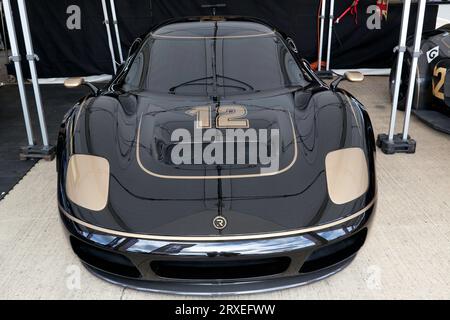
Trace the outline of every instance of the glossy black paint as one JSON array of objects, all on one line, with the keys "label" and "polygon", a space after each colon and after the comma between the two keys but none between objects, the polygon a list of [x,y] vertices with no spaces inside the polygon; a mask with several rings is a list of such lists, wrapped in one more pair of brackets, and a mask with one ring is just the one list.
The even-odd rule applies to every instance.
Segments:
[{"label": "glossy black paint", "polygon": [[[343,205],[336,205],[329,199],[324,168],[324,160],[327,153],[338,149],[358,146],[364,148],[373,170],[372,136],[364,130],[371,130],[368,118],[355,102],[351,107],[340,95],[327,90],[309,91],[287,94],[250,101],[251,105],[264,106],[280,103],[287,107],[293,118],[298,139],[298,159],[289,171],[275,176],[238,179],[204,180],[185,180],[163,179],[146,174],[136,161],[136,136],[139,126],[140,114],[148,112],[155,100],[148,97],[130,95],[116,99],[108,96],[90,98],[78,120],[78,126],[73,135],[73,153],[98,155],[108,159],[111,167],[110,193],[108,206],[101,212],[92,212],[68,202],[70,212],[82,220],[95,223],[100,226],[129,232],[157,234],[208,235],[219,233],[213,227],[211,221],[218,212],[218,188],[221,187],[222,213],[231,223],[221,234],[230,234],[270,232],[307,227],[332,221],[362,209],[372,200],[375,194],[375,178],[372,174],[370,190],[359,199]],[[292,160],[292,151],[282,162],[281,168]],[[294,99],[305,99],[303,106],[294,106]],[[287,135],[292,135],[288,121],[279,127],[287,128]],[[70,150],[68,146],[61,161],[67,161]],[[177,175],[176,168],[163,173]],[[62,190],[64,187],[64,175],[60,174]],[[239,100],[234,103],[249,105],[247,101]],[[166,99],[166,103],[177,104]],[[185,107],[185,101],[178,101]],[[146,157],[142,164],[146,166]],[[204,103],[199,101],[191,104]]]},{"label": "glossy black paint", "polygon": [[[208,97],[183,97],[143,92],[122,92],[118,83],[128,71],[127,62],[99,96],[88,96],[78,102],[63,120],[58,141],[57,159],[58,177],[58,198],[60,210],[87,223],[104,228],[134,234],[176,236],[230,236],[264,234],[312,227],[336,221],[368,207],[367,212],[352,220],[329,229],[290,237],[248,241],[182,242],[170,242],[139,239],[139,236],[121,237],[95,232],[70,220],[63,214],[62,218],[70,235],[94,246],[127,255],[140,270],[145,280],[161,281],[148,266],[155,257],[207,259],[225,259],[238,256],[244,259],[254,256],[290,256],[293,262],[282,277],[294,277],[308,256],[317,248],[343,239],[368,226],[375,206],[370,206],[376,196],[375,145],[372,126],[368,115],[363,106],[348,92],[338,89],[334,92],[315,76],[307,63],[294,54],[299,67],[312,79],[304,89],[282,89],[217,99]],[[298,155],[291,168],[285,172],[273,176],[231,179],[191,180],[167,179],[153,176],[145,172],[136,159],[139,153],[144,168],[159,174],[174,176],[187,175],[230,175],[255,173],[255,168],[241,167],[212,167],[190,170],[168,165],[163,161],[156,161],[151,155],[158,154],[159,149],[170,144],[164,130],[169,132],[177,127],[191,128],[192,120],[184,113],[189,107],[205,105],[217,106],[227,104],[243,105],[249,110],[248,117],[253,126],[262,127],[271,120],[279,130],[285,151],[281,155],[280,168],[287,167],[294,157],[293,142],[297,142]],[[65,191],[65,178],[68,161],[72,154],[91,154],[108,159],[111,172],[108,204],[103,211],[94,212],[76,205],[67,198]],[[363,149],[368,162],[370,183],[367,192],[353,201],[340,205],[333,203],[328,195],[325,172],[325,156],[333,150],[358,146]],[[228,219],[228,226],[222,230],[214,229],[212,221],[219,213]],[[182,246],[180,250],[164,252],[174,244]],[[142,138],[137,145],[138,133]]]},{"label": "glossy black paint", "polygon": [[[316,232],[295,236],[259,240],[194,242],[161,241],[119,237],[107,234],[98,233],[76,224],[62,215],[63,222],[71,238],[79,239],[86,246],[125,257],[129,260],[138,276],[132,276],[125,270],[111,272],[109,268],[82,257],[83,262],[87,268],[97,276],[110,282],[141,290],[180,294],[209,295],[238,294],[276,290],[306,284],[330,276],[339,271],[349,264],[355,256],[357,251],[347,252],[342,260],[332,262],[325,267],[307,272],[302,272],[302,268],[314,252],[342,242],[351,237],[366,231],[370,226],[375,207],[371,207],[364,215],[335,227]],[[259,277],[237,277],[233,279],[186,279],[179,277],[168,278],[160,276],[151,267],[153,261],[160,261],[176,262],[182,261],[209,264],[216,262],[232,262],[244,266],[246,261],[252,261],[256,259],[272,259],[275,258],[289,258],[290,262],[287,269],[280,273]]]}]

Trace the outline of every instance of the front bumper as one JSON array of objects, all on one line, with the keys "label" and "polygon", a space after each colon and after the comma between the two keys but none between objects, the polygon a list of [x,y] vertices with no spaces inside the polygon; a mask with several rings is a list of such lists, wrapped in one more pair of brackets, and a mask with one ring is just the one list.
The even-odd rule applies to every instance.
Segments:
[{"label": "front bumper", "polygon": [[72,247],[87,268],[96,275],[110,282],[137,289],[177,294],[215,295],[260,292],[297,286],[327,277],[339,271],[349,264],[365,241],[368,228],[375,209],[375,204],[358,217],[327,229],[286,237],[232,241],[166,241],[124,237],[94,231],[71,220],[61,211],[61,216],[69,236]]}]

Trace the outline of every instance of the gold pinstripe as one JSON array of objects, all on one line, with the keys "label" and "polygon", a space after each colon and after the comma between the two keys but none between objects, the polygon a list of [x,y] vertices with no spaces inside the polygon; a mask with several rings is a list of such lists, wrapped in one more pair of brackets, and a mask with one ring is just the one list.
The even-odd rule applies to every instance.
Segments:
[{"label": "gold pinstripe", "polygon": [[120,231],[96,226],[79,219],[66,212],[59,204],[59,207],[63,214],[69,219],[78,224],[93,230],[108,234],[130,238],[136,238],[150,240],[173,241],[196,241],[200,242],[223,241],[250,240],[268,239],[270,238],[294,236],[312,232],[324,230],[344,223],[354,219],[362,215],[375,204],[377,196],[375,195],[371,202],[366,207],[356,212],[341,219],[328,223],[312,227],[304,228],[288,231],[256,234],[225,236],[173,236],[155,235],[134,233],[124,232]]}]

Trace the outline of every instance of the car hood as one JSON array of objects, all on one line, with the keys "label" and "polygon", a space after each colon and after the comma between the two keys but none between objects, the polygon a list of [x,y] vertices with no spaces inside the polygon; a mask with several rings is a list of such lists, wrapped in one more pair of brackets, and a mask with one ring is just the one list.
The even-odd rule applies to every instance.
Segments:
[{"label": "car hood", "polygon": [[[333,221],[363,208],[374,198],[374,177],[371,177],[371,186],[366,194],[351,202],[339,205],[332,202],[328,193],[325,169],[325,157],[331,151],[344,148],[361,147],[365,152],[370,168],[373,164],[373,150],[367,138],[368,117],[355,100],[346,94],[317,89],[300,91],[238,97],[217,101],[210,99],[173,97],[144,94],[124,94],[116,96],[102,96],[88,99],[73,114],[73,134],[71,153],[96,155],[108,159],[110,167],[109,193],[107,206],[99,212],[88,210],[68,201],[71,213],[79,219],[105,228],[140,234],[197,236],[249,234],[275,232],[308,227]],[[274,170],[263,164],[240,163],[216,165],[175,163],[171,157],[174,148],[180,140],[174,139],[174,132],[183,132],[194,137],[196,113],[192,114],[192,108],[211,106],[210,128],[217,126],[218,107],[227,106],[245,107],[245,116],[251,129],[274,129],[279,135],[279,164]],[[224,216],[229,222],[224,230],[215,230],[212,221],[218,215]],[[208,144],[199,142],[201,152]],[[251,144],[246,143],[244,149],[248,153]],[[237,144],[227,140],[224,133],[226,144]],[[266,145],[272,146],[270,137]],[[195,140],[191,146],[194,151]]]}]

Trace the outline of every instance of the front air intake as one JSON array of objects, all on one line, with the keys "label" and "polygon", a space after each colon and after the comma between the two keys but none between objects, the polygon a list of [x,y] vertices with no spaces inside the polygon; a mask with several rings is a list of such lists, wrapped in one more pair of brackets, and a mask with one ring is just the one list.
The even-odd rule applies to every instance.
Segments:
[{"label": "front air intake", "polygon": [[331,266],[340,262],[348,258],[357,252],[364,243],[366,238],[367,233],[367,229],[363,229],[357,233],[343,240],[337,242],[318,249],[311,254],[301,268],[299,273],[306,273],[316,271]]},{"label": "front air intake", "polygon": [[217,261],[155,261],[151,262],[151,268],[158,276],[166,278],[187,279],[230,279],[249,278],[266,276],[283,273],[289,266],[291,260],[287,257],[278,257],[276,258],[259,259],[249,260]]},{"label": "front air intake", "polygon": [[101,249],[88,244],[73,237],[70,237],[71,244],[74,251],[81,260],[93,267],[116,275],[132,278],[140,278],[141,274],[131,261],[126,257],[120,254]]}]

